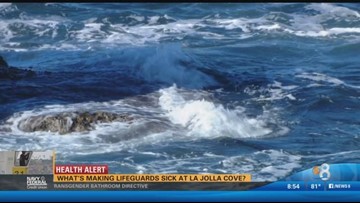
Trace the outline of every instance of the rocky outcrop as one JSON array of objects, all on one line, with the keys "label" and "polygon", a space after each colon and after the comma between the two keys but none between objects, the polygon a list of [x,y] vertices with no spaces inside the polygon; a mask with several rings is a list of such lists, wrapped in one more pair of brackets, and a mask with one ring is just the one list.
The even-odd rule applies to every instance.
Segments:
[{"label": "rocky outcrop", "polygon": [[0,56],[0,79],[5,79],[16,80],[24,78],[31,77],[35,75],[35,72],[31,70],[27,69],[22,69],[14,67],[9,66],[7,62]]},{"label": "rocky outcrop", "polygon": [[1,55],[0,57],[0,69],[4,68],[8,68],[9,67],[7,63],[2,57]]},{"label": "rocky outcrop", "polygon": [[107,112],[97,112],[93,113],[87,112],[68,112],[64,113],[60,113],[55,115],[46,115],[34,116],[21,120],[18,125],[19,129],[25,132],[33,132],[40,131],[53,132],[57,132],[60,134],[65,134],[75,132],[81,132],[93,130],[95,127],[94,125],[98,123],[122,122],[126,122],[131,123],[134,118],[130,116],[125,114],[119,114]]}]

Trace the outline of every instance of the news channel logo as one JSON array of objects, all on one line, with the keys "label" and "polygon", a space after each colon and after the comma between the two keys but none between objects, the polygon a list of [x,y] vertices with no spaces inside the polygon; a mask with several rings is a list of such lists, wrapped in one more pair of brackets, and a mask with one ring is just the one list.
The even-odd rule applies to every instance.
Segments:
[{"label": "news channel logo", "polygon": [[326,163],[321,164],[323,165],[313,167],[313,174],[320,177],[321,180],[325,181],[329,180],[331,176],[330,169],[330,165]]}]

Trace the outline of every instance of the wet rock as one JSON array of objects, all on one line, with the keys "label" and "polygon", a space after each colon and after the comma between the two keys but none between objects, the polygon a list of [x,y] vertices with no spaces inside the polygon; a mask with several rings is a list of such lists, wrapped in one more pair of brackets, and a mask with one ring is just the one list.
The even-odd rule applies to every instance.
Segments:
[{"label": "wet rock", "polygon": [[27,69],[21,69],[16,67],[12,67],[8,65],[8,63],[4,60],[2,56],[0,56],[0,79],[5,79],[16,80],[29,77],[36,75],[34,71]]},{"label": "wet rock", "polygon": [[9,67],[7,63],[3,58],[4,57],[0,56],[0,69],[4,68],[8,68]]},{"label": "wet rock", "polygon": [[21,120],[18,125],[19,129],[25,132],[33,132],[40,131],[53,132],[57,132],[60,134],[65,134],[75,132],[80,132],[89,131],[95,129],[95,124],[99,123],[122,122],[126,122],[131,123],[133,119],[131,116],[124,114],[119,114],[107,112],[97,112],[93,113],[87,112],[68,112],[64,113],[60,113],[55,115],[46,115],[34,116]]}]

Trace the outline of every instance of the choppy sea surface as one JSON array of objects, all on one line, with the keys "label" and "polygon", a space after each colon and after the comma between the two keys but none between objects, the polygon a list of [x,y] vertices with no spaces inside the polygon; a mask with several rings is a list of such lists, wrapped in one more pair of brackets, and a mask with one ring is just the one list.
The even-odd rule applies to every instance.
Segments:
[{"label": "choppy sea surface", "polygon": [[[56,150],[58,163],[96,163],[109,164],[111,173],[251,173],[254,180],[278,180],[301,170],[323,163],[360,163],[360,4],[331,3],[245,3],[127,3],[41,3],[0,3],[0,53],[10,65],[22,68],[30,67],[37,72],[52,72],[20,80],[0,80],[0,129],[12,129],[0,131],[0,150]],[[88,132],[63,135],[47,132],[25,133],[18,129],[19,121],[30,116],[71,111],[92,111],[96,110],[130,114],[137,118],[133,123],[116,122],[96,125],[96,129]]]}]

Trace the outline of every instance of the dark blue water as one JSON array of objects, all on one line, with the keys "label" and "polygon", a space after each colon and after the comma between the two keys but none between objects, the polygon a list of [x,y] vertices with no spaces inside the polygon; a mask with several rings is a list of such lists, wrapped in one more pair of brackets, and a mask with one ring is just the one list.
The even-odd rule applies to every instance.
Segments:
[{"label": "dark blue water", "polygon": [[[25,68],[30,67],[38,73],[36,77],[17,80],[0,80],[0,150],[56,150],[59,163],[91,162],[110,164],[111,172],[126,173],[252,173],[255,180],[275,180],[324,162],[330,163],[359,162],[360,126],[360,8],[358,4],[293,4],[201,4],[170,3],[156,4],[26,4],[0,4],[0,53],[10,65]],[[94,131],[64,135],[44,132],[25,133],[17,128],[18,122],[31,116],[70,111],[94,111],[98,110],[132,114],[137,120],[131,124],[119,123],[99,124]]]}]

